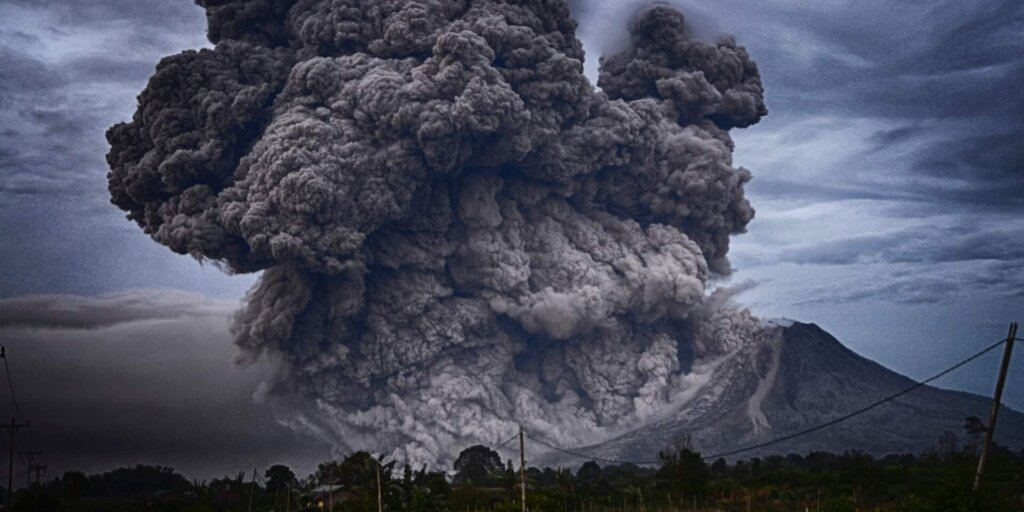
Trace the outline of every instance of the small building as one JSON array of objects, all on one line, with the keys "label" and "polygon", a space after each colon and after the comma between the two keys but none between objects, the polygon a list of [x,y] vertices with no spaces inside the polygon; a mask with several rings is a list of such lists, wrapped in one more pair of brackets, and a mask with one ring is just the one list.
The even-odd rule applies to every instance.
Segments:
[{"label": "small building", "polygon": [[321,485],[311,490],[312,505],[315,509],[322,510],[328,510],[331,504],[337,505],[355,497],[355,493],[338,485]]}]

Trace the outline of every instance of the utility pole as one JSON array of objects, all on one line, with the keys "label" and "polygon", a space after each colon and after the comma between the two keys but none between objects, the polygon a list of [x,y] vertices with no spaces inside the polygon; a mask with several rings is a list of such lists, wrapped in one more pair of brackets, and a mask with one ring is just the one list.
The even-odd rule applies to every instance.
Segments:
[{"label": "utility pole", "polygon": [[382,512],[382,500],[381,477],[381,463],[378,459],[376,466],[377,488],[378,508],[378,512]]},{"label": "utility pole", "polygon": [[[41,473],[46,473],[48,468],[48,464],[32,464],[29,468],[29,472],[34,472],[36,476],[35,481],[36,487],[39,487]],[[35,502],[32,510],[38,511],[40,506],[40,496],[35,496],[33,501]]]},{"label": "utility pole", "polygon": [[26,458],[26,464],[30,470],[26,474],[26,485],[31,487],[31,473],[34,466],[35,458],[37,456],[42,455],[42,451],[29,449],[31,450],[19,452],[19,454]]},{"label": "utility pole", "polygon": [[0,428],[9,428],[10,434],[8,484],[7,503],[6,510],[10,510],[13,502],[13,461],[15,453],[15,436],[19,428],[29,428],[31,423],[27,421],[24,423],[17,423],[16,419],[12,416],[10,425],[4,425]]},{"label": "utility pole", "polygon": [[525,447],[524,432],[521,424],[519,429],[520,459],[521,467],[520,465],[521,493],[521,504],[522,512],[527,512],[526,497],[525,463]]},{"label": "utility pole", "polygon": [[48,464],[34,464],[30,466],[30,471],[34,472],[36,476],[35,483],[38,487],[39,484],[40,476],[41,473],[46,473],[48,468]]},{"label": "utility pole", "polygon": [[1017,332],[1018,326],[1017,322],[1011,322],[1007,337],[1002,360],[994,394],[992,407],[981,454],[979,460],[977,469],[972,489],[972,495],[975,499],[979,489],[984,468],[987,456],[992,440],[996,424],[1006,377],[1011,358],[1012,351]]},{"label": "utility pole", "polygon": [[251,485],[249,503],[248,508],[249,512],[251,512],[252,508],[253,501],[256,483],[257,473],[257,468],[254,467],[252,480]]},{"label": "utility pole", "polygon": [[[280,486],[279,485],[275,487],[273,510],[277,510]],[[269,491],[269,482],[267,490]]]}]

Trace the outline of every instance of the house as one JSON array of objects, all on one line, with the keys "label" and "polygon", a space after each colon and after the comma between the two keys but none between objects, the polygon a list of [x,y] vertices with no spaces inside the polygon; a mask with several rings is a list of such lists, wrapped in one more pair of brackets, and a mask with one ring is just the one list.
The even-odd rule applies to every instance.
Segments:
[{"label": "house", "polygon": [[310,494],[312,502],[312,506],[316,509],[328,510],[331,505],[337,505],[355,497],[355,493],[338,485],[322,485],[313,489]]}]

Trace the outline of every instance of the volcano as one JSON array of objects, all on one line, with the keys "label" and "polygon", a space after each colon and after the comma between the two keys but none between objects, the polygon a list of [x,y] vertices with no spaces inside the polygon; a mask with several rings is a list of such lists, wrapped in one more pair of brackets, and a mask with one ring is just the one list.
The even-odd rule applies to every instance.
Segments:
[{"label": "volcano", "polygon": [[[695,448],[706,456],[728,452],[799,432],[851,413],[914,385],[914,381],[852,351],[816,324],[780,323],[781,335],[744,346],[693,370],[705,380],[680,410],[602,443],[571,450],[593,458],[626,461],[656,461],[658,451],[671,447],[676,436],[689,435]],[[836,425],[779,443],[726,457],[734,460],[778,454],[857,450],[876,455],[922,452],[936,445],[939,436],[949,430],[964,440],[963,429],[965,418],[973,415],[987,421],[992,399],[988,397],[959,391],[945,390],[925,385]],[[1024,413],[1002,406],[995,436],[996,443],[1015,448],[1024,447]],[[534,462],[543,466],[576,466],[587,460],[551,451]]]}]

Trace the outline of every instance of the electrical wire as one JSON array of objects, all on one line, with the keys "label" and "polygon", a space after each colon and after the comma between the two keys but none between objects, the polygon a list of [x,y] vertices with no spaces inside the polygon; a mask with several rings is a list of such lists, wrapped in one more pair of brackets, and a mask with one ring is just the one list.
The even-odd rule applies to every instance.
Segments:
[{"label": "electrical wire", "polygon": [[10,392],[17,414],[23,421],[27,421],[25,417],[22,413],[14,391],[13,383],[11,374],[8,362],[9,356],[5,355],[3,358],[6,373]]},{"label": "electrical wire", "polygon": [[610,459],[587,455],[558,447],[541,440],[533,437],[528,434],[525,434],[526,437],[542,445],[560,452],[582,458],[614,464],[627,464],[644,465],[659,464],[661,461],[634,461]]},{"label": "electrical wire", "polygon": [[518,437],[518,433],[512,436],[512,437],[498,445],[495,449],[495,451],[499,450]]}]

